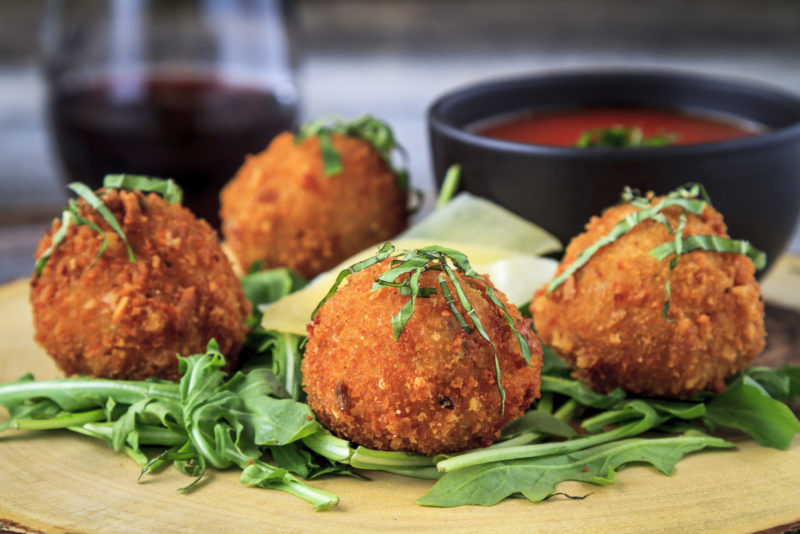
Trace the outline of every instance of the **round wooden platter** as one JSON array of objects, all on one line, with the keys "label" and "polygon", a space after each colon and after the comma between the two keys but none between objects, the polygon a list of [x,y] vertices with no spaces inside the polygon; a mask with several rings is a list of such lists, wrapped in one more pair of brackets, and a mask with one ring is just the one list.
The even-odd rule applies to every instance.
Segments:
[{"label": "round wooden platter", "polygon": [[[615,485],[603,487],[572,483],[561,484],[557,490],[573,495],[591,495],[580,501],[557,496],[536,505],[523,499],[509,499],[494,507],[424,508],[414,502],[427,491],[432,482],[382,473],[369,473],[371,481],[342,478],[321,479],[310,484],[341,497],[337,509],[315,513],[307,503],[287,494],[240,485],[238,470],[208,473],[202,485],[187,495],[176,490],[188,482],[187,476],[170,469],[136,483],[140,468],[123,454],[116,454],[102,442],[68,432],[7,432],[0,435],[0,532],[323,532],[559,532],[750,532],[798,525],[800,514],[800,435],[788,452],[765,448],[739,437],[737,450],[694,453],[678,463],[674,476],[666,476],[645,465],[620,470]],[[0,287],[0,338],[5,346],[0,354],[0,384],[30,372],[43,379],[60,375],[49,359],[34,343],[25,281]],[[795,263],[781,270],[783,289],[765,284],[765,293],[786,296],[788,290],[800,286],[800,274]],[[784,352],[797,354],[798,313],[784,309],[784,343],[796,344]],[[2,411],[0,422],[8,416]]]}]

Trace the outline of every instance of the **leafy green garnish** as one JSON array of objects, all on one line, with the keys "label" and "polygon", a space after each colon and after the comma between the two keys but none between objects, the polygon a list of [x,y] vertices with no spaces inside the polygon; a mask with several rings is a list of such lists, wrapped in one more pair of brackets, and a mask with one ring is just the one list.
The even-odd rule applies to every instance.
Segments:
[{"label": "leafy green garnish", "polygon": [[756,269],[762,269],[766,263],[766,255],[756,249],[747,241],[730,239],[716,236],[696,235],[683,237],[686,213],[681,213],[679,227],[674,230],[662,212],[666,208],[676,206],[688,213],[700,216],[710,201],[704,188],[699,184],[688,184],[671,192],[653,205],[647,197],[642,197],[628,187],[623,191],[622,200],[640,209],[630,213],[607,233],[577,255],[577,259],[549,283],[547,290],[548,295],[588,262],[601,247],[612,243],[630,231],[642,222],[650,220],[663,224],[670,234],[674,234],[674,239],[656,247],[650,252],[651,256],[660,261],[674,254],[669,266],[669,276],[666,286],[666,300],[662,310],[663,318],[668,319],[671,291],[671,275],[681,255],[696,250],[737,253],[744,255],[752,260]]},{"label": "leafy green garnish", "polygon": [[[95,223],[81,216],[79,203],[74,199],[69,199],[68,204],[62,213],[62,224],[53,236],[52,243],[40,256],[37,260],[34,269],[36,277],[41,276],[44,267],[54,251],[64,240],[71,225],[79,226],[84,225],[89,227],[102,236],[103,241],[95,258],[95,262],[99,259],[108,247],[108,239],[104,231]],[[182,198],[182,191],[175,181],[135,175],[121,174],[117,175],[107,175],[104,179],[104,188],[109,189],[126,189],[157,193],[163,196],[169,203],[180,203]],[[82,199],[104,219],[125,244],[130,262],[136,262],[134,253],[120,224],[103,202],[88,186],[79,182],[73,182],[66,186]]]},{"label": "leafy green garnish", "polygon": [[254,306],[248,321],[249,332],[240,355],[240,361],[243,368],[262,367],[270,370],[272,374],[270,378],[275,380],[280,387],[280,393],[276,396],[285,396],[297,401],[304,401],[305,397],[301,387],[300,373],[301,353],[301,346],[306,338],[295,334],[266,330],[261,325],[262,314],[259,307],[270,304],[305,286],[308,282],[288,268],[277,268],[258,272],[257,265],[255,270],[243,276],[241,282],[246,297]]},{"label": "leafy green garnish", "polygon": [[404,162],[408,159],[403,147],[396,141],[392,129],[384,122],[368,114],[350,121],[346,121],[340,117],[334,116],[325,117],[306,123],[300,127],[294,141],[298,144],[309,137],[315,136],[319,139],[323,162],[324,174],[329,176],[342,171],[341,155],[331,141],[330,134],[336,134],[365,140],[372,145],[381,156],[397,177],[399,188],[404,191],[409,190],[408,173],[404,167],[399,167],[393,164],[392,157],[395,151],[399,153]]},{"label": "leafy green garnish", "polygon": [[246,298],[255,306],[274,302],[291,293],[304,287],[308,282],[288,268],[277,268],[247,273],[240,279]]},{"label": "leafy green garnish", "polygon": [[[532,410],[503,429],[501,440],[488,448],[432,458],[407,452],[379,451],[354,446],[319,426],[307,405],[285,398],[285,389],[267,365],[226,378],[220,369],[224,360],[212,342],[207,353],[180,360],[184,375],[179,384],[159,381],[138,382],[80,378],[36,382],[30,375],[0,387],[0,405],[9,409],[10,419],[1,427],[34,430],[63,428],[106,441],[113,449],[124,452],[142,466],[142,475],[154,474],[169,464],[196,479],[181,490],[193,489],[207,468],[240,467],[242,483],[289,492],[311,502],[317,510],[334,506],[338,498],[309,486],[295,475],[309,480],[324,475],[352,475],[351,467],[439,481],[417,503],[429,506],[491,505],[517,493],[538,502],[554,494],[558,483],[569,480],[605,485],[615,482],[615,471],[629,464],[647,462],[668,475],[683,455],[704,448],[731,448],[734,444],[705,434],[700,423],[741,429],[765,446],[786,449],[800,429],[800,423],[780,400],[790,400],[800,394],[800,367],[786,366],[779,369],[751,368],[733,382],[723,395],[704,394],[689,401],[657,399],[625,399],[621,392],[588,395],[577,381],[562,376],[560,367],[549,365],[542,383],[542,397]],[[578,434],[566,424],[580,415],[585,434]],[[160,446],[164,451],[150,458],[144,451]],[[680,435],[642,437],[642,432]]]},{"label": "leafy green garnish", "polygon": [[553,494],[558,483],[569,480],[605,485],[616,482],[615,471],[626,464],[644,462],[652,465],[664,474],[672,474],[676,461],[687,454],[707,447],[720,448],[732,448],[733,444],[721,439],[711,437],[696,431],[691,431],[682,436],[662,438],[633,438],[617,441],[575,452],[551,455],[538,458],[501,461],[470,466],[445,474],[417,503],[424,506],[449,507],[467,505],[491,506],[510,496],[519,493],[534,502],[543,500]]},{"label": "leafy green garnish", "polygon": [[136,190],[144,192],[156,193],[160,195],[168,202],[174,204],[178,204],[182,203],[183,191],[172,179],[162,179],[148,176],[125,174],[116,174],[104,176],[103,186],[108,189],[121,189]]},{"label": "leafy green garnish", "polygon": [[[180,383],[162,382],[137,382],[80,378],[33,382],[28,380],[0,387],[0,404],[9,408],[14,415],[8,424],[13,428],[41,428],[41,422],[50,421],[49,428],[66,428],[107,441],[114,450],[124,450],[143,465],[143,473],[152,473],[167,462],[200,479],[208,466],[221,469],[236,465],[243,469],[241,482],[289,492],[311,502],[315,508],[325,508],[335,505],[338,499],[334,496],[308,486],[289,472],[265,462],[262,457],[270,448],[288,445],[319,431],[320,427],[308,406],[289,399],[278,399],[273,396],[272,381],[264,379],[266,370],[256,370],[226,378],[221,369],[225,360],[212,340],[206,353],[179,359],[182,376]],[[29,408],[25,415],[19,406],[33,406],[44,403],[46,413],[54,405],[63,411],[53,419],[41,419],[41,414]],[[141,448],[150,445],[171,447],[162,455],[148,461]],[[109,414],[108,423],[97,423]],[[38,415],[32,419],[19,419],[33,414]],[[196,481],[183,489],[191,489]]]},{"label": "leafy green garnish", "polygon": [[[706,411],[704,418],[708,424],[735,428],[747,433],[761,445],[786,450],[791,446],[793,435],[800,432],[800,423],[787,405],[771,396],[754,378],[745,374],[733,382],[724,393],[710,398],[706,402]],[[766,372],[762,369],[758,374],[765,381]]]},{"label": "leafy green garnish", "polygon": [[750,258],[757,270],[763,269],[766,264],[766,255],[752,246],[748,241],[731,239],[713,235],[691,235],[678,241],[678,236],[676,232],[676,241],[668,242],[656,247],[650,252],[651,256],[660,261],[673,254],[678,255],[696,250],[702,250],[718,252],[739,254]]},{"label": "leafy green garnish", "polygon": [[[497,385],[501,398],[501,411],[505,408],[505,392],[501,383],[501,371],[495,343],[486,332],[474,307],[467,297],[456,275],[456,271],[468,277],[482,281],[488,298],[504,315],[507,324],[514,334],[520,347],[521,353],[527,364],[531,359],[531,349],[524,337],[518,330],[507,308],[497,297],[489,282],[482,276],[476,273],[463,253],[452,249],[436,246],[425,247],[408,251],[395,252],[394,246],[387,242],[374,257],[360,262],[341,272],[333,286],[314,311],[313,317],[324,303],[335,293],[343,280],[349,275],[391,258],[390,269],[378,276],[372,286],[372,291],[384,288],[394,288],[402,295],[410,297],[408,301],[391,320],[395,340],[399,339],[406,325],[413,315],[417,298],[427,298],[441,290],[442,294],[462,329],[469,334],[474,328],[478,333],[493,349]],[[421,287],[419,283],[421,275],[428,271],[438,271],[442,273],[437,277],[438,287]],[[456,305],[456,299],[461,306],[472,324],[472,328]],[[454,298],[448,286],[448,281],[452,284],[456,297]]]},{"label": "leafy green garnish", "polygon": [[674,144],[678,139],[678,135],[671,133],[661,133],[645,138],[641,127],[616,125],[603,129],[593,129],[582,132],[574,146],[580,148],[592,148],[596,147],[615,148],[629,148],[662,147]]}]

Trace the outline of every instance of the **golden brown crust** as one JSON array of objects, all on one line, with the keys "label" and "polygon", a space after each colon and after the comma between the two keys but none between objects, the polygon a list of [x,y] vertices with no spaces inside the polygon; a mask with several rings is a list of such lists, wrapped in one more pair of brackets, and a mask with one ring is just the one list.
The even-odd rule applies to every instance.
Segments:
[{"label": "golden brown crust", "polygon": [[[538,334],[574,367],[573,374],[599,391],[609,391],[618,386],[632,393],[655,396],[686,397],[702,390],[724,391],[726,379],[747,366],[764,347],[763,305],[751,260],[739,254],[694,251],[682,256],[672,275],[669,322],[662,317],[670,261],[657,261],[649,255],[651,249],[674,238],[661,223],[645,221],[613,243],[602,248],[558,289],[545,296],[546,286],[537,291],[531,308]],[[571,240],[557,274],[574,262],[579,253],[605,235],[635,207],[625,204],[610,208],[600,217],[593,217],[586,226],[587,231]],[[700,217],[688,214],[685,235],[708,234],[728,237],[721,214],[709,206]],[[673,228],[678,226],[679,208],[670,208],[664,211]]]},{"label": "golden brown crust", "polygon": [[222,230],[228,245],[238,259],[241,268],[245,270],[254,262],[261,261],[266,268],[285,266],[308,278],[333,267],[353,254],[396,235],[406,227],[406,193],[399,188],[397,178],[382,158],[366,141],[332,134],[331,139],[341,156],[343,172],[329,176],[324,175],[318,138],[310,137],[296,145],[292,134],[284,133],[275,138],[266,150],[247,159],[232,181],[221,192]]},{"label": "golden brown crust", "polygon": [[[152,376],[173,379],[179,378],[176,354],[185,355],[204,352],[208,340],[215,337],[230,366],[234,364],[244,339],[249,308],[237,279],[221,250],[215,233],[206,222],[195,218],[187,209],[168,203],[158,195],[129,191],[109,190],[101,198],[120,223],[135,254],[137,261],[130,263],[124,244],[97,212],[80,200],[80,215],[104,229],[109,240],[108,249],[94,262],[103,238],[87,226],[71,226],[63,242],[56,248],[40,276],[32,278],[30,298],[33,310],[36,341],[50,354],[65,373],[114,378],[143,379]],[[49,245],[61,222],[56,221],[39,243],[37,258]]]},{"label": "golden brown crust", "polygon": [[[502,372],[501,380],[507,396],[503,415],[495,377],[494,356],[491,346],[474,331],[469,335],[461,329],[441,294],[417,299],[414,313],[397,342],[392,335],[391,318],[409,300],[390,287],[371,292],[372,282],[388,265],[384,263],[350,276],[342,287],[322,307],[309,327],[309,339],[302,365],[304,384],[309,404],[323,424],[337,434],[365,446],[378,449],[415,451],[430,455],[490,445],[506,422],[523,414],[539,392],[539,374],[541,366],[541,347],[527,320],[497,292],[513,317],[516,326],[529,342],[533,354],[529,367],[524,361],[517,341],[507,324],[504,315],[487,299],[483,282],[457,275],[490,338],[495,341]],[[421,287],[437,287],[436,274],[430,271],[421,276]]]}]

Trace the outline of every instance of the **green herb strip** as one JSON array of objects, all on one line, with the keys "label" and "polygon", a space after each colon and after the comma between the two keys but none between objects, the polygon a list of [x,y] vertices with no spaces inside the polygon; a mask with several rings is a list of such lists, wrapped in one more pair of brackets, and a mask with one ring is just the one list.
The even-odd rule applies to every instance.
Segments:
[{"label": "green herb strip", "polygon": [[[89,227],[103,237],[103,241],[93,263],[92,268],[108,247],[108,239],[104,231],[96,224],[80,215],[80,206],[71,198],[62,214],[61,226],[54,235],[52,243],[37,259],[34,269],[36,277],[40,276],[47,262],[55,250],[64,240],[71,225],[79,226],[84,225]],[[104,187],[108,189],[125,189],[156,193],[162,195],[168,202],[179,204],[182,200],[182,189],[172,180],[165,180],[145,176],[122,174],[106,175],[104,179]],[[136,262],[134,253],[121,226],[99,197],[87,186],[79,182],[73,182],[66,186],[81,198],[103,218],[120,237],[125,244],[130,262]]]},{"label": "green herb strip", "polygon": [[[470,335],[473,330],[455,305],[455,300],[447,284],[446,279],[452,283],[457,299],[481,337],[489,343],[493,350],[497,385],[501,400],[501,411],[504,411],[506,395],[501,383],[501,370],[496,345],[482,326],[476,311],[466,295],[452,267],[466,276],[482,281],[487,295],[491,302],[503,312],[506,322],[516,338],[525,361],[529,364],[532,356],[528,342],[515,326],[514,321],[504,304],[499,300],[487,280],[473,270],[466,255],[456,250],[435,246],[426,247],[409,251],[401,251],[394,254],[395,248],[391,243],[386,243],[375,256],[354,265],[342,271],[331,289],[312,313],[312,319],[322,305],[336,292],[344,279],[350,275],[392,257],[390,268],[375,279],[371,289],[373,291],[383,288],[394,288],[399,294],[410,297],[396,315],[392,316],[391,324],[395,341],[399,339],[406,325],[413,315],[417,298],[427,298],[439,291],[434,287],[420,287],[419,282],[421,275],[427,271],[443,271],[447,278],[441,274],[436,278],[444,298],[462,329]],[[398,281],[400,277],[408,275],[402,282]]]},{"label": "green herb strip", "polygon": [[[67,186],[90,205],[89,206],[96,210],[101,216],[125,243],[130,262],[135,262],[135,257],[133,251],[128,242],[124,232],[115,217],[105,205],[100,198],[98,198],[90,188],[84,184],[77,182],[73,182]],[[107,242],[104,234],[104,242]]]},{"label": "green herb strip", "polygon": [[320,302],[313,311],[311,316],[312,320],[316,315],[324,303],[336,292],[343,281],[350,275],[368,268],[387,259],[394,252],[395,248],[391,243],[386,243],[375,256],[359,262],[340,272],[334,284],[324,298]]},{"label": "green herb strip", "polygon": [[669,264],[668,276],[665,288],[666,296],[666,300],[662,309],[662,315],[664,319],[671,321],[668,316],[671,299],[671,284],[673,272],[678,263],[680,257],[683,253],[683,233],[685,229],[687,219],[685,213],[680,213],[679,225],[675,233],[675,237],[672,243],[674,248],[675,255]]},{"label": "green herb strip", "polygon": [[575,261],[549,283],[546,295],[555,290],[589,261],[600,248],[612,243],[644,221],[650,220],[664,225],[670,233],[676,234],[674,239],[651,250],[650,255],[660,261],[673,254],[675,255],[669,265],[669,275],[666,285],[666,300],[662,310],[662,315],[667,321],[671,298],[671,277],[681,255],[698,249],[715,252],[726,252],[742,254],[751,259],[758,270],[763,269],[766,263],[766,255],[753,247],[748,241],[734,240],[717,236],[699,235],[683,237],[686,221],[686,213],[682,213],[678,229],[674,230],[661,211],[672,206],[677,206],[689,213],[700,216],[710,201],[707,193],[701,184],[689,184],[672,191],[656,204],[651,206],[648,199],[639,195],[627,187],[622,195],[622,200],[640,209],[631,213],[613,227],[607,235],[601,237],[579,254]]},{"label": "green herb strip", "polygon": [[[361,139],[371,144],[390,168],[397,178],[399,188],[403,191],[409,191],[408,168],[408,157],[404,149],[397,141],[391,128],[385,122],[368,115],[350,121],[346,121],[336,116],[323,117],[300,126],[294,142],[299,143],[309,137],[315,136],[319,139],[323,162],[323,171],[326,176],[342,172],[341,156],[330,140],[330,134],[336,134]],[[396,151],[404,162],[402,166],[395,166],[392,162],[392,156]]]},{"label": "green herb strip", "polygon": [[[683,254],[696,250],[703,250],[716,252],[740,254],[750,258],[757,270],[763,269],[766,264],[766,255],[752,246],[748,241],[731,239],[713,235],[704,235],[696,234],[682,239],[680,246]],[[651,256],[658,260],[663,260],[672,254],[676,254],[679,247],[677,241],[665,243],[656,247],[650,252]]]},{"label": "green herb strip", "polygon": [[326,132],[322,132],[317,135],[319,140],[323,163],[323,171],[326,176],[328,176],[342,172],[343,168],[341,159],[341,155],[338,150],[334,146],[329,134]]},{"label": "green herb strip", "polygon": [[40,256],[37,260],[34,269],[36,277],[41,276],[44,267],[54,251],[64,240],[72,220],[73,220],[72,213],[66,209],[62,214],[62,220],[61,225],[54,235],[51,244]]},{"label": "green herb strip", "polygon": [[181,204],[183,196],[183,190],[171,179],[162,179],[148,176],[125,174],[113,174],[104,176],[103,187],[110,189],[126,189],[159,194],[168,202],[172,204]]},{"label": "green herb strip", "polygon": [[660,211],[671,206],[678,206],[691,213],[701,214],[706,204],[702,201],[683,198],[666,197],[656,204],[628,214],[623,220],[616,224],[608,234],[600,238],[593,244],[581,252],[573,263],[559,276],[552,280],[548,286],[548,293],[553,291],[565,282],[567,278],[573,274],[590,260],[598,250],[604,246],[612,243],[644,221],[651,220],[659,220],[663,216]]}]

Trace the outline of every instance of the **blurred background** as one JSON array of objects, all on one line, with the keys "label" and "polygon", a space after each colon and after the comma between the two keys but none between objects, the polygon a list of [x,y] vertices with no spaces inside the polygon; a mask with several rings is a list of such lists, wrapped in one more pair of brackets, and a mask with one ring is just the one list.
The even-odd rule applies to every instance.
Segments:
[{"label": "blurred background", "polygon": [[[427,106],[442,92],[483,78],[541,70],[585,66],[666,66],[756,79],[800,92],[800,2],[794,0],[668,0],[645,2],[630,0],[496,0],[434,0],[299,0],[287,5],[300,121],[334,113],[347,118],[369,113],[388,121],[409,153],[412,183],[432,197],[434,189],[425,119]],[[0,282],[30,275],[36,242],[62,207],[66,198],[45,112],[46,97],[40,31],[45,2],[41,0],[1,0],[0,5]],[[796,231],[790,250],[800,254],[800,237]],[[205,3],[226,5],[225,0]]]}]

